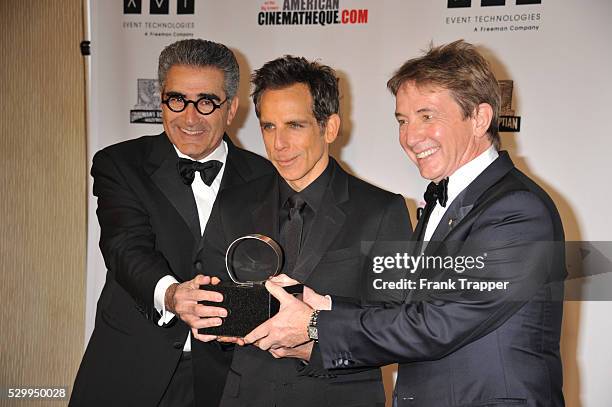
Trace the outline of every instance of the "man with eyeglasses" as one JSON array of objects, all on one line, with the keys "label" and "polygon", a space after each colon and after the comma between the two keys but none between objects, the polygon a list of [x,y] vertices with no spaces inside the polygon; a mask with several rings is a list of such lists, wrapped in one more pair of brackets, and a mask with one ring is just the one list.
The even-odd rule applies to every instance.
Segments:
[{"label": "man with eyeglasses", "polygon": [[225,45],[198,39],[190,39],[172,43],[160,54],[158,73],[162,97],[163,134],[131,140],[105,148],[95,155],[91,172],[94,179],[93,193],[98,197],[97,214],[101,229],[100,247],[108,269],[106,282],[98,303],[95,328],[78,372],[70,402],[70,406],[218,406],[232,356],[232,348],[214,341],[205,343],[206,337],[198,335],[197,329],[209,326],[215,320],[202,317],[219,316],[220,308],[197,305],[200,300],[219,301],[223,298],[216,292],[199,289],[200,285],[211,284],[210,278],[202,276],[205,266],[193,257],[203,243],[203,236],[218,192],[227,187],[247,182],[272,171],[270,163],[257,155],[235,147],[225,132],[238,110],[239,67],[233,54]]}]

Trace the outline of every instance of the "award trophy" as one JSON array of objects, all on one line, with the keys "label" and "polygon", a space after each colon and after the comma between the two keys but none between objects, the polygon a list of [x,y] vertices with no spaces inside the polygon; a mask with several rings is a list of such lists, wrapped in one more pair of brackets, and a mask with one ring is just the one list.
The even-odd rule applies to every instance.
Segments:
[{"label": "award trophy", "polygon": [[[239,337],[243,337],[253,329],[278,312],[279,304],[277,300],[269,294],[264,285],[267,279],[278,274],[283,264],[283,252],[279,245],[272,239],[263,235],[253,234],[240,237],[231,243],[226,252],[225,261],[227,273],[232,281],[224,281],[215,286],[206,286],[201,288],[217,291],[223,294],[224,299],[221,303],[206,301],[200,301],[204,305],[223,307],[228,311],[227,317],[223,318],[223,324],[219,326],[198,329],[199,334]],[[290,293],[302,292],[303,284],[285,288]]]}]

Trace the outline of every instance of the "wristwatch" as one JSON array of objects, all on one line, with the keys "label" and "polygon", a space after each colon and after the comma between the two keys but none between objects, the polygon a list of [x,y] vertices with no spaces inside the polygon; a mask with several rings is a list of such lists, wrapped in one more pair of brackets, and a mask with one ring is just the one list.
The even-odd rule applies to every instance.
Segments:
[{"label": "wristwatch", "polygon": [[309,339],[316,341],[318,341],[318,336],[317,319],[320,312],[320,310],[314,310],[312,314],[311,315],[307,329]]}]

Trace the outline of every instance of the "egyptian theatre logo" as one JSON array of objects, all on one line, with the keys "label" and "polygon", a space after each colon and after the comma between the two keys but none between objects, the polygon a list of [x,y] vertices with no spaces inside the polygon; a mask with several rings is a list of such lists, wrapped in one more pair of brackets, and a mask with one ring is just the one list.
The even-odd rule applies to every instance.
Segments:
[{"label": "egyptian theatre logo", "polygon": [[512,108],[513,80],[500,80],[499,83],[501,90],[501,112],[499,120],[499,132],[520,132],[521,116],[515,116],[515,112]]},{"label": "egyptian theatre logo", "polygon": [[137,79],[137,102],[133,109],[130,112],[130,123],[134,123],[157,124],[162,123],[161,110],[161,96],[158,84],[158,80],[152,79]]}]

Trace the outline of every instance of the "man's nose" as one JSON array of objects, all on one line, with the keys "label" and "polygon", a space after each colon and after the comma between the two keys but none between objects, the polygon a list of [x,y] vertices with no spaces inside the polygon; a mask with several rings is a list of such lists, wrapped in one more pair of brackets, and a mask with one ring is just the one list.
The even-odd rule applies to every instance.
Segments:
[{"label": "man's nose", "polygon": [[277,150],[282,150],[288,147],[289,146],[288,139],[288,135],[282,130],[277,130],[275,135],[274,142],[274,148]]},{"label": "man's nose", "polygon": [[410,124],[406,124],[401,127],[400,132],[400,140],[402,144],[406,147],[412,147],[416,146],[419,142],[423,141],[425,137],[420,127]]},{"label": "man's nose", "polygon": [[190,103],[188,103],[185,110],[183,113],[184,113],[184,117],[187,124],[193,124],[197,123],[200,119],[201,114],[198,112],[194,104]]}]

